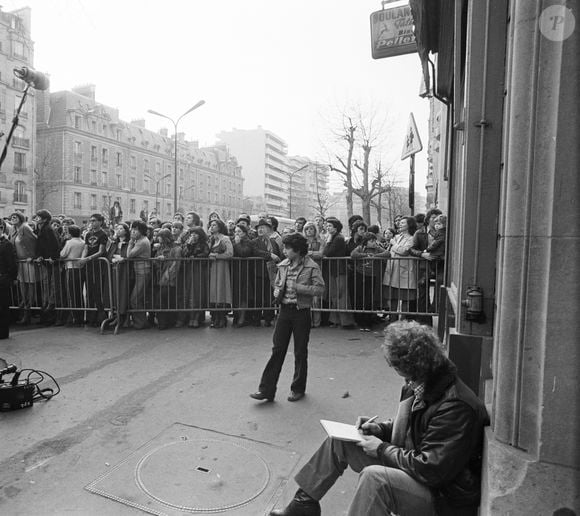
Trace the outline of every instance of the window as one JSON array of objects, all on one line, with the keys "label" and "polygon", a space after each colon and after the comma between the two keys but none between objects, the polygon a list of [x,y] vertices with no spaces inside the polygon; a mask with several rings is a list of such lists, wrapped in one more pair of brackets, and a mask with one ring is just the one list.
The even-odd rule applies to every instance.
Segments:
[{"label": "window", "polygon": [[108,153],[108,149],[104,148],[103,148],[101,152],[102,160],[103,164],[107,164],[109,155]]},{"label": "window", "polygon": [[73,149],[74,155],[74,157],[79,159],[82,158],[82,143],[75,140]]},{"label": "window", "polygon": [[76,209],[82,209],[82,196],[80,192],[74,192],[73,195],[73,208]]},{"label": "window", "polygon": [[184,175],[184,171],[183,168],[180,168],[179,171],[179,178],[182,179],[183,179]]},{"label": "window", "polygon": [[135,213],[136,211],[136,203],[135,199],[130,199],[130,213]]},{"label": "window", "polygon": [[81,171],[81,167],[79,166],[75,166],[73,170],[73,181],[76,183],[82,183]]},{"label": "window", "polygon": [[122,153],[118,152],[116,154],[116,166],[118,167],[122,166]]},{"label": "window", "polygon": [[149,202],[150,201],[146,200],[144,201],[143,202],[143,209],[148,215],[149,209]]},{"label": "window", "polygon": [[6,106],[6,92],[4,88],[0,89],[0,114],[4,115],[5,114]]},{"label": "window", "polygon": [[97,170],[95,169],[91,169],[90,176],[90,181],[92,185],[96,185],[97,183]]},{"label": "window", "polygon": [[102,206],[104,207],[108,206],[108,197],[107,195],[103,195],[102,198]]},{"label": "window", "polygon": [[166,212],[168,215],[172,214],[172,203],[168,202],[166,205]]},{"label": "window", "polygon": [[117,141],[121,141],[122,133],[123,132],[119,129],[117,129],[116,132],[116,139]]},{"label": "window", "polygon": [[97,208],[97,195],[95,194],[91,194],[90,199],[91,197],[90,205],[90,209],[92,210],[96,210]]},{"label": "window", "polygon": [[13,40],[12,43],[13,55],[18,58],[24,58],[26,57],[24,44],[22,41]]},{"label": "window", "polygon": [[95,134],[97,131],[97,124],[95,120],[94,119],[91,123],[92,130]]},{"label": "window", "polygon": [[149,161],[148,159],[144,159],[144,173],[149,173],[150,170],[149,165]]},{"label": "window", "polygon": [[21,152],[14,152],[14,172],[17,173],[26,173],[27,169],[26,168],[26,154]]},{"label": "window", "polygon": [[130,166],[132,169],[136,169],[136,157],[133,155],[131,155],[130,158]]},{"label": "window", "polygon": [[116,175],[117,181],[117,186],[118,188],[122,188],[122,176],[119,174]]},{"label": "window", "polygon": [[90,157],[91,161],[97,161],[97,147],[95,146],[91,146],[91,153]]},{"label": "window", "polygon": [[14,196],[14,202],[27,202],[26,188],[26,184],[22,181],[16,181],[15,185]]},{"label": "window", "polygon": [[74,126],[77,129],[81,129],[82,119],[82,117],[78,115],[75,115]]},{"label": "window", "polygon": [[143,181],[143,190],[148,193],[149,191],[149,178],[144,178]]},{"label": "window", "polygon": [[165,193],[166,195],[170,195],[171,189],[171,185],[170,183],[166,183],[165,186]]},{"label": "window", "polygon": [[156,174],[159,175],[160,173],[161,168],[161,164],[160,162],[156,162],[155,167]]},{"label": "window", "polygon": [[103,186],[107,186],[108,184],[108,177],[107,172],[103,170],[102,172],[101,170],[101,183]]},{"label": "window", "polygon": [[136,191],[136,181],[135,177],[130,177],[130,189],[132,192]]}]

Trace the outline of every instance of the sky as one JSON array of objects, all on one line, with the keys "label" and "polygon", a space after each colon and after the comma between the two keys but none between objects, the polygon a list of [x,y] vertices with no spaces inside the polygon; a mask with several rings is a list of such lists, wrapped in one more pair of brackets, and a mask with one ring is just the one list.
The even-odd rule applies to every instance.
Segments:
[{"label": "sky", "polygon": [[345,107],[359,105],[376,113],[385,128],[381,147],[373,156],[391,166],[404,185],[408,178],[409,160],[399,161],[410,113],[414,115],[424,148],[416,157],[416,191],[423,191],[426,176],[428,101],[419,97],[421,73],[418,54],[375,60],[371,57],[369,16],[382,7],[379,0],[166,0],[2,0],[3,11],[9,11],[27,6],[32,9],[32,36],[35,51],[34,68],[50,75],[52,91],[66,90],[81,84],[96,84],[96,101],[119,109],[121,119],[128,121],[145,117],[147,127],[156,131],[168,123],[146,112],[150,108],[176,119],[201,99],[207,103],[182,119],[178,128],[190,140],[198,140],[201,145],[212,145],[221,130],[256,128],[259,124],[287,141],[289,155],[300,155],[326,162],[332,147],[330,128]]}]

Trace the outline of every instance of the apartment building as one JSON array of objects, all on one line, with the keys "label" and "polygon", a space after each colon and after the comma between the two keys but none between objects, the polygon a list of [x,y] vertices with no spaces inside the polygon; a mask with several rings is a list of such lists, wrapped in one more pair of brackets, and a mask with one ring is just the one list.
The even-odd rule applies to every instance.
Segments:
[{"label": "apartment building", "polygon": [[[6,157],[0,169],[0,215],[6,216],[15,211],[20,211],[29,217],[33,207],[34,162],[35,120],[35,98],[38,93],[31,87],[20,113],[19,119],[6,152]],[[14,76],[14,69],[33,66],[33,43],[30,36],[31,12],[28,7],[6,13],[0,9],[0,153],[5,148],[6,140],[12,126],[13,117],[22,99],[26,84]]]},{"label": "apartment building", "polygon": [[328,166],[314,161],[306,157],[300,156],[292,156],[288,158],[289,182],[288,217],[293,218],[300,216],[304,216],[308,218],[312,218],[317,214],[324,214],[328,208],[329,200],[329,195],[328,197],[330,170]]},{"label": "apartment building", "polygon": [[250,199],[255,212],[264,211],[276,216],[287,216],[289,212],[289,170],[287,160],[287,144],[283,139],[258,125],[257,129],[224,131],[217,135],[221,144],[225,144],[236,157],[243,170],[245,182],[244,196]]},{"label": "apartment building", "polygon": [[[124,220],[129,220],[155,212],[162,219],[170,219],[175,211],[196,210],[205,217],[212,211],[218,211],[225,217],[241,212],[243,180],[237,161],[222,147],[200,149],[196,142],[186,142],[183,133],[178,134],[178,167],[175,175],[174,137],[169,137],[166,128],[156,133],[147,129],[144,120],[120,121],[118,109],[96,102],[94,85],[85,85],[66,92],[39,92],[37,106],[37,156],[36,206],[48,209],[55,214],[62,213],[72,216],[80,224],[95,212],[101,212],[107,217],[122,210]],[[178,206],[174,206],[173,188],[177,174]]]}]

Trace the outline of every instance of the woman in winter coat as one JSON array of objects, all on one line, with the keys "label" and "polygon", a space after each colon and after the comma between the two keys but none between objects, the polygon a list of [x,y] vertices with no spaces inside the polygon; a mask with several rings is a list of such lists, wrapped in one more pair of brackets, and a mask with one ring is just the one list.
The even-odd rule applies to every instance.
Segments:
[{"label": "woman in winter coat", "polygon": [[[307,255],[311,257],[320,268],[323,255],[322,252],[323,244],[322,240],[318,234],[318,226],[313,222],[307,222],[304,226],[303,231],[307,241],[308,247],[308,251]],[[312,306],[313,308],[311,312],[312,323],[312,327],[319,327],[321,323],[321,312],[316,308],[321,308],[322,297],[318,296],[314,296],[312,300]]]},{"label": "woman in winter coat", "polygon": [[402,217],[399,222],[399,232],[391,241],[391,258],[388,262],[383,277],[383,298],[385,302],[385,306],[389,306],[392,311],[398,311],[398,302],[402,301],[401,312],[416,312],[417,286],[417,263],[410,255],[410,251],[413,245],[413,236],[417,228],[416,222],[413,217]]},{"label": "woman in winter coat", "polygon": [[[154,257],[156,266],[156,304],[159,309],[173,309],[176,305],[176,282],[181,264],[181,249],[174,241],[170,229],[161,229],[158,234],[158,237],[160,245],[157,249]],[[157,316],[158,328],[162,330],[170,328],[175,324],[175,312],[158,311]]]},{"label": "woman in winter coat", "polygon": [[234,257],[239,259],[233,261],[232,273],[233,281],[233,306],[240,310],[234,311],[234,326],[241,327],[248,325],[249,321],[246,316],[246,308],[254,306],[254,294],[253,296],[255,278],[254,271],[254,261],[248,258],[256,256],[255,252],[255,248],[248,236],[248,229],[244,224],[235,226],[234,231],[233,243]]},{"label": "woman in winter coat", "polygon": [[16,250],[18,262],[18,284],[20,292],[20,300],[19,307],[23,310],[21,319],[16,324],[30,325],[31,311],[31,305],[35,303],[38,277],[33,261],[36,256],[36,245],[37,237],[26,222],[23,214],[19,212],[11,213],[10,220],[12,228],[9,238],[13,244]]},{"label": "woman in winter coat", "polygon": [[[216,219],[211,222],[209,226],[210,237],[209,242],[210,273],[209,274],[210,281],[209,298],[210,306],[217,308],[225,308],[232,304],[232,291],[230,265],[230,260],[233,256],[233,246],[231,241],[227,234],[227,229],[223,221]],[[211,314],[212,319],[211,328],[222,328],[226,326],[226,312],[222,310],[214,310]]]},{"label": "woman in winter coat", "polygon": [[207,242],[207,236],[201,226],[192,226],[182,236],[182,257],[188,259],[183,261],[181,275],[184,279],[185,284],[184,293],[184,306],[192,312],[182,312],[181,321],[183,326],[188,322],[189,328],[199,328],[204,318],[204,312],[198,309],[207,307],[208,302],[207,300],[209,288],[208,271],[208,264],[207,260],[209,253],[209,248]]},{"label": "woman in winter coat", "polygon": [[[326,220],[327,236],[327,242],[323,249],[323,257],[332,259],[323,261],[323,274],[325,282],[327,286],[327,295],[331,309],[340,310],[346,310],[350,308],[347,283],[346,252],[346,243],[344,238],[341,233],[343,227],[341,222],[335,218],[331,217]],[[343,329],[352,329],[355,327],[352,313],[344,311],[336,311],[330,313],[329,321],[331,326],[336,326],[341,325]]]}]

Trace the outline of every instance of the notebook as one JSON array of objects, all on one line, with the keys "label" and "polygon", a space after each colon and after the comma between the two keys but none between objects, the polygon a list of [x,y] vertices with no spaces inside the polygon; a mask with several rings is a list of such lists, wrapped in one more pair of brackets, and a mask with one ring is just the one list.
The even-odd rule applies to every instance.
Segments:
[{"label": "notebook", "polygon": [[361,434],[355,425],[326,420],[319,420],[329,437],[344,441],[355,442],[359,442],[363,440]]}]

